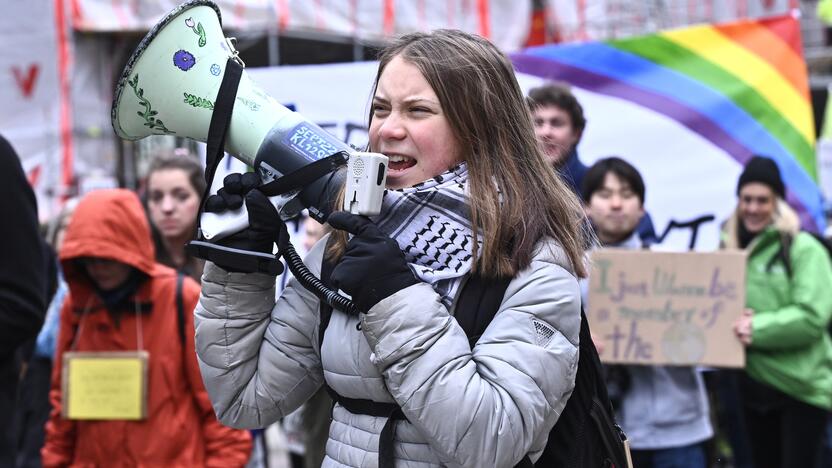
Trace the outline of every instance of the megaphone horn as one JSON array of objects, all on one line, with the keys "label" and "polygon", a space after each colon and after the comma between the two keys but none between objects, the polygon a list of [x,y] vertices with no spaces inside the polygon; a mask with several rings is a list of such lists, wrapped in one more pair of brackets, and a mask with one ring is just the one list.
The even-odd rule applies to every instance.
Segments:
[{"label": "megaphone horn", "polygon": [[[117,84],[111,115],[114,130],[122,139],[135,140],[152,135],[174,135],[206,143],[215,104],[229,58],[243,66],[232,41],[222,32],[220,11],[213,2],[205,0],[191,0],[174,9],[149,31],[130,58]],[[225,141],[225,150],[234,157],[255,168],[265,182],[294,172],[316,161],[337,154],[344,154],[343,162],[354,152],[351,148],[299,114],[286,108],[266,93],[242,70]],[[344,183],[343,170],[333,176],[321,177],[303,188],[297,197],[316,219],[324,221],[333,208],[332,204]],[[295,204],[285,204],[295,211],[302,209]],[[280,213],[285,219],[297,213]]]},{"label": "megaphone horn", "polygon": [[[243,65],[231,40],[225,36],[221,28],[221,12],[212,1],[194,0],[185,3],[174,9],[149,31],[130,58],[117,84],[112,109],[112,123],[117,136],[133,141],[152,135],[175,135],[206,142],[214,102],[221,83],[227,60],[232,57]],[[239,85],[226,151],[250,165],[253,165],[259,145],[277,120],[291,112],[265,93],[245,75]]]}]

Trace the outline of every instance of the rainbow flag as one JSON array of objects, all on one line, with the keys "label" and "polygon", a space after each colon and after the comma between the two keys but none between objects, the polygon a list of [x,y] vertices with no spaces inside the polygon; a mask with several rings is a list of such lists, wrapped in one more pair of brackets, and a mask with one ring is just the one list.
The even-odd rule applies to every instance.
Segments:
[{"label": "rainbow flag", "polygon": [[[816,229],[824,226],[821,193],[817,183],[814,122],[809,97],[806,65],[803,59],[799,23],[793,15],[715,25],[702,25],[625,39],[531,48],[512,56],[516,71],[538,77],[567,82],[586,91],[626,100],[672,119],[710,142],[739,164],[744,164],[753,154],[768,155],[778,163],[788,189],[787,199],[799,212],[805,227]],[[679,170],[696,163],[696,154],[674,155],[680,159]],[[632,136],[649,140],[649,134]]]}]

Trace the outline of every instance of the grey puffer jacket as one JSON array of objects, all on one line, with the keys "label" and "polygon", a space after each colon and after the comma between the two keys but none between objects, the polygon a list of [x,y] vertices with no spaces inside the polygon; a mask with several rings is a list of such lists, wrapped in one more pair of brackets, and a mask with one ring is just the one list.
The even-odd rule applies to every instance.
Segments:
[{"label": "grey puffer jacket", "polygon": [[[408,287],[379,302],[367,313],[355,318],[334,310],[320,351],[318,347],[319,300],[292,279],[275,305],[273,276],[229,273],[209,262],[203,275],[202,295],[196,310],[196,346],[203,377],[219,421],[236,428],[259,428],[269,425],[301,405],[324,381],[341,396],[400,405],[407,420],[396,422],[394,451],[397,467],[512,467],[528,453],[535,461],[573,389],[578,360],[580,297],[578,283],[560,249],[551,243],[540,246],[530,267],[518,274],[508,287],[497,315],[471,351],[466,335],[443,305],[430,285],[422,283]],[[323,466],[375,467],[378,463],[378,440],[386,418],[354,414],[335,406]],[[319,276],[324,243],[322,239],[305,258],[310,271]]]}]

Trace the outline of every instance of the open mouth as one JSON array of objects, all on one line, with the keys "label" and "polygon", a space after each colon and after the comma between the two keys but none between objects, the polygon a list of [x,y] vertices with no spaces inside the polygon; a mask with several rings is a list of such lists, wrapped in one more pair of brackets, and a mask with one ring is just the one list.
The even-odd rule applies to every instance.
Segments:
[{"label": "open mouth", "polygon": [[396,171],[400,171],[405,170],[416,165],[416,161],[415,159],[400,155],[388,155],[389,160],[388,165],[388,170]]}]

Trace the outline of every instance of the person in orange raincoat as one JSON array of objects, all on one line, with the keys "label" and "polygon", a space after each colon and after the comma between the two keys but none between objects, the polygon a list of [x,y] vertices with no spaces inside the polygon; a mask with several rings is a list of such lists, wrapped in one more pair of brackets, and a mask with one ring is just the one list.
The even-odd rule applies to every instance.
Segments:
[{"label": "person in orange raincoat", "polygon": [[[50,397],[52,409],[46,428],[46,441],[41,453],[44,467],[66,466],[239,467],[247,463],[251,450],[251,438],[248,432],[225,427],[217,421],[201,378],[194,347],[193,310],[199,298],[199,287],[192,279],[184,277],[181,290],[183,313],[180,318],[177,309],[177,272],[156,262],[148,223],[138,197],[129,190],[113,189],[92,192],[81,200],[67,229],[60,258],[69,288],[69,295],[62,308]],[[148,351],[146,417],[141,420],[70,420],[62,417],[62,355],[68,351]],[[185,333],[180,334],[180,322]]]}]

